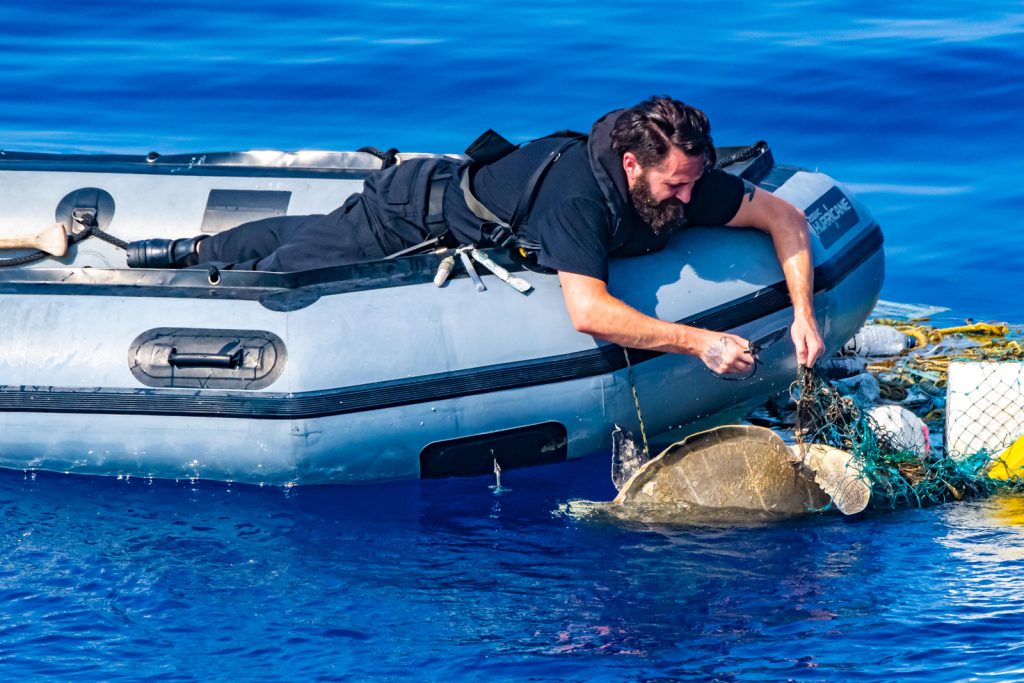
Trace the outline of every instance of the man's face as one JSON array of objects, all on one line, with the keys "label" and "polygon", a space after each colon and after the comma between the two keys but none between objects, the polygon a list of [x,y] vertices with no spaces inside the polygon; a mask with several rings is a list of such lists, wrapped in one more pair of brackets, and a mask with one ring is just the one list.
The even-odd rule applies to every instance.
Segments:
[{"label": "man's face", "polygon": [[632,152],[625,152],[623,163],[632,202],[638,213],[657,233],[668,223],[682,217],[682,205],[690,201],[694,183],[700,178],[704,169],[704,155],[690,156],[674,146],[663,161],[656,166],[642,167]]}]

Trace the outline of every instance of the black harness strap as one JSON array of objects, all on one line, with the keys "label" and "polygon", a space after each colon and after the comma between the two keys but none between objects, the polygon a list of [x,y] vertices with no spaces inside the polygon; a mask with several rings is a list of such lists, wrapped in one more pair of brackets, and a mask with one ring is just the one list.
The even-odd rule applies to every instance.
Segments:
[{"label": "black harness strap", "polygon": [[442,237],[448,230],[444,217],[444,208],[443,203],[445,190],[453,175],[453,171],[447,170],[436,173],[430,180],[427,211],[425,221],[429,234],[433,238]]},{"label": "black harness strap", "polygon": [[[554,150],[548,156],[534,172],[529,179],[508,222],[497,221],[495,215],[484,207],[472,194],[469,185],[469,174],[472,169],[467,169],[461,185],[468,205],[473,212],[483,223],[481,227],[483,235],[499,248],[509,248],[516,243],[519,229],[526,221],[538,195],[541,182],[552,166],[572,144],[584,140],[585,136],[576,135]],[[482,207],[484,211],[477,210]]]},{"label": "black harness strap", "polygon": [[[458,170],[449,167],[435,172],[429,182],[427,213],[424,220],[429,237],[423,242],[390,255],[385,259],[390,259],[411,254],[439,245],[448,231],[444,215],[444,194],[454,174],[462,172],[460,186],[468,207],[481,221],[481,234],[499,248],[510,248],[516,244],[518,230],[527,219],[536,199],[541,182],[552,166],[573,143],[586,139],[586,136],[572,131],[565,131],[547,137],[569,137],[566,141],[550,154],[533,173],[527,182],[508,223],[502,221],[474,197],[469,186],[471,168],[481,162],[461,166]],[[499,151],[483,157],[492,162],[517,148],[490,131],[480,138],[490,140],[493,147],[493,139],[497,138],[504,143]]]},{"label": "black harness strap", "polygon": [[567,141],[556,150],[552,152],[536,170],[530,178],[509,221],[509,226],[514,232],[526,220],[537,196],[540,184],[552,166],[561,156],[569,146],[579,141],[578,137]]}]

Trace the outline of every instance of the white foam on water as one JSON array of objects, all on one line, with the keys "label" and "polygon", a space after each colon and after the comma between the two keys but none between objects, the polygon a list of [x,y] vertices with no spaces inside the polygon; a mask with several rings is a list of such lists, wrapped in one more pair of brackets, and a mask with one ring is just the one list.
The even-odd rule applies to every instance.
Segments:
[{"label": "white foam on water", "polygon": [[885,318],[908,319],[927,318],[951,310],[946,307],[922,304],[903,303],[879,300],[871,314],[871,318]]}]

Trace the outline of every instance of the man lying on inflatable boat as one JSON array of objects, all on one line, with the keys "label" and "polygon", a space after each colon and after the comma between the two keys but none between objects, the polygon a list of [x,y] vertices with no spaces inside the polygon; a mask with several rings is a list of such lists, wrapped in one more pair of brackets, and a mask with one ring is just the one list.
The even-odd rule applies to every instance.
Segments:
[{"label": "man lying on inflatable boat", "polygon": [[283,216],[254,221],[211,236],[175,240],[153,239],[129,244],[129,267],[186,267],[203,263],[227,264],[230,268],[288,272],[377,259],[419,247],[473,245],[513,248],[534,258],[538,265],[558,272],[568,312],[576,330],[625,347],[697,355],[714,373],[748,373],[754,360],[743,338],[648,317],[608,293],[608,256],[642,255],[663,248],[672,230],[684,226],[743,226],[764,230],[773,240],[795,310],[791,334],[799,363],[812,365],[825,348],[813,314],[813,270],[806,219],[797,207],[715,167],[715,151],[706,114],[671,97],[653,97],[631,108],[610,112],[595,123],[588,137],[568,130],[516,147],[489,130],[468,148],[469,161],[431,157],[413,158],[370,175],[362,189],[329,215]]}]

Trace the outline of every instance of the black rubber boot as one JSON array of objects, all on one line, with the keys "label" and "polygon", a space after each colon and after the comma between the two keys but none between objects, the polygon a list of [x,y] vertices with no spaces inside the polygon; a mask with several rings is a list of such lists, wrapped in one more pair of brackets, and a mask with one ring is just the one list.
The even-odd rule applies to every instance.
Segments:
[{"label": "black rubber boot", "polygon": [[129,243],[126,249],[127,253],[127,264],[129,268],[183,268],[193,266],[198,263],[198,243],[208,236],[202,235],[197,237],[173,240],[160,238],[137,241]]}]

